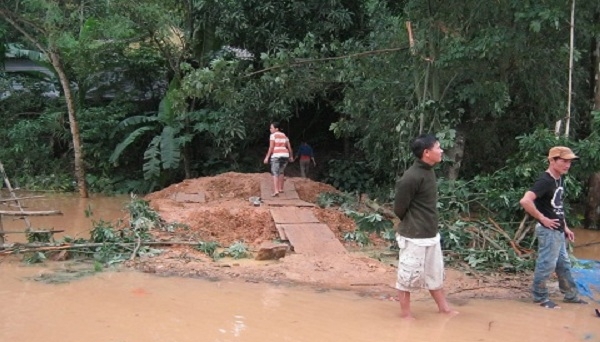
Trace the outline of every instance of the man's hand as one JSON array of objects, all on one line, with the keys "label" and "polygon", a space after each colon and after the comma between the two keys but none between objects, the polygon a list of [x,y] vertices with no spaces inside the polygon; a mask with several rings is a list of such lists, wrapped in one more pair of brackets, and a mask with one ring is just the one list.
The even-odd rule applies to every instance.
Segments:
[{"label": "man's hand", "polygon": [[574,242],[575,239],[574,232],[569,229],[570,228],[565,227],[565,235],[568,239],[569,241]]},{"label": "man's hand", "polygon": [[544,216],[542,216],[539,220],[540,223],[544,226],[550,229],[556,229],[560,227],[560,220],[558,219],[550,219]]}]

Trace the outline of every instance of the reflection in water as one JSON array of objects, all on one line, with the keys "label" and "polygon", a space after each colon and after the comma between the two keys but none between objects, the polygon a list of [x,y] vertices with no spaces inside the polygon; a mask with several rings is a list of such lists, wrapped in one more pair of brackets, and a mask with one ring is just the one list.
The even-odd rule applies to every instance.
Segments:
[{"label": "reflection in water", "polygon": [[[92,220],[98,221],[102,220],[111,222],[128,217],[125,207],[129,200],[129,196],[125,195],[113,197],[103,196],[93,196],[89,198],[80,198],[78,194],[72,193],[42,193],[43,198],[22,200],[21,204],[25,210],[33,211],[42,210],[59,210],[64,214],[59,216],[32,216],[28,218],[33,229],[45,229],[64,230],[63,234],[55,234],[55,239],[60,239],[66,235],[76,238],[89,238],[89,233],[92,227]],[[26,229],[26,224],[22,219],[5,216],[3,218],[4,231],[22,231]],[[9,234],[6,242],[26,242],[25,234]],[[16,195],[19,197],[40,195],[40,193],[25,193],[21,192]],[[86,217],[86,210],[91,210],[92,216]],[[2,197],[9,198],[10,194],[2,192]]]},{"label": "reflection in water", "polygon": [[600,262],[600,231],[596,230],[578,229],[574,229],[575,234],[576,238],[574,246],[573,253],[578,259],[599,260]]},{"label": "reflection in water", "polygon": [[212,282],[197,279],[167,278],[132,272],[103,273],[67,284],[50,285],[27,280],[25,277],[47,272],[47,268],[21,267],[5,261],[0,264],[0,341],[87,341],[91,342],[122,341],[212,341],[216,342],[239,341],[259,342],[270,341],[473,341],[600,341],[600,319],[593,316],[593,306],[566,305],[560,310],[548,310],[527,302],[495,300],[470,300],[460,307],[461,314],[452,318],[435,313],[430,299],[414,302],[418,321],[408,322],[400,320],[398,303],[361,297],[349,292],[317,292],[309,289],[248,283]]}]

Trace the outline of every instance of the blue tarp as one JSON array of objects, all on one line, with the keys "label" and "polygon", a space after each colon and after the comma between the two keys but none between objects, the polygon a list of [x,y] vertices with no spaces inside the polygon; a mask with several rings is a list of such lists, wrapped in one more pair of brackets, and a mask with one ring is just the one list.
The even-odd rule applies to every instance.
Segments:
[{"label": "blue tarp", "polygon": [[572,268],[572,274],[581,295],[588,297],[597,302],[600,302],[597,298],[600,293],[600,261],[592,260],[580,260]]}]

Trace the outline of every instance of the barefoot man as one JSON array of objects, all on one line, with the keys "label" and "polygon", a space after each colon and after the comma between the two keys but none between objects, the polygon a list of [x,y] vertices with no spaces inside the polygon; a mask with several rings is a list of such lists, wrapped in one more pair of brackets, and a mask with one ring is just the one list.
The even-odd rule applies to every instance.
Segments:
[{"label": "barefoot man", "polygon": [[414,319],[410,307],[410,292],[424,288],[429,290],[438,307],[440,313],[449,314],[459,313],[451,309],[445,297],[443,290],[444,267],[438,228],[437,199],[437,190],[436,177],[433,167],[442,160],[443,151],[437,138],[431,134],[423,134],[411,141],[411,149],[417,159],[396,184],[395,195],[394,211],[401,221],[398,227],[397,239],[400,250],[399,254],[398,273],[396,287],[399,291],[399,300],[401,308],[401,318]]}]

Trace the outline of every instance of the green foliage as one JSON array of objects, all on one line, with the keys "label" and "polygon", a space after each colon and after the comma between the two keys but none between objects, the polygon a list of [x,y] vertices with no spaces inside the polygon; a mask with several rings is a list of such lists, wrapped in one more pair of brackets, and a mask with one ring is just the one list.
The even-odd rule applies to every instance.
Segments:
[{"label": "green foliage", "polygon": [[238,241],[234,243],[225,250],[224,254],[228,256],[232,257],[235,259],[247,258],[251,255],[246,244]]},{"label": "green foliage", "polygon": [[317,204],[322,208],[330,208],[335,206],[340,207],[343,209],[348,208],[354,207],[357,203],[356,196],[346,192],[323,192],[318,195],[316,200]]},{"label": "green foliage", "polygon": [[367,246],[371,244],[370,238],[369,236],[369,232],[357,230],[357,231],[345,233],[343,238],[347,241],[352,241],[356,242],[359,246]]},{"label": "green foliage", "polygon": [[[489,223],[473,220],[465,221],[459,219],[443,223],[443,227],[440,231],[443,243],[443,249],[449,251],[447,261],[460,267],[461,262],[465,262],[470,268],[480,271],[491,271],[489,270],[512,272],[519,272],[532,270],[535,264],[535,260],[534,255],[530,254],[523,256],[518,256],[504,236],[498,235],[496,231],[492,230]],[[481,236],[485,235],[493,239],[495,246],[492,245]],[[531,237],[521,243],[524,244],[532,244]],[[514,231],[507,230],[508,234],[514,234]]]},{"label": "green foliage", "polygon": [[331,159],[328,162],[326,175],[324,181],[332,185],[336,188],[346,192],[352,192],[363,193],[371,191],[376,185],[373,175],[374,171],[370,169],[365,161],[359,161],[339,159]]},{"label": "green foliage", "polygon": [[42,252],[35,252],[31,253],[27,253],[23,260],[25,263],[30,264],[35,264],[42,263],[47,259],[45,254]]},{"label": "green foliage", "polygon": [[392,222],[386,219],[381,215],[377,213],[363,213],[350,210],[346,210],[345,214],[350,217],[356,222],[358,230],[361,231],[370,233],[373,232],[380,234],[393,228]]},{"label": "green foliage", "polygon": [[393,244],[395,243],[395,230],[391,221],[385,218],[380,214],[372,212],[362,212],[351,209],[348,207],[339,209],[343,210],[344,214],[353,219],[357,225],[357,229],[352,232],[348,232],[344,235],[344,239],[348,241],[355,241],[361,246],[365,246],[370,244],[370,234],[377,234]]},{"label": "green foliage", "polygon": [[37,230],[36,232],[27,232],[26,234],[27,242],[30,243],[39,242],[44,243],[48,243],[52,241],[53,241],[53,233],[49,232],[45,232],[41,230]]},{"label": "green foliage", "polygon": [[215,260],[219,258],[219,254],[217,250],[220,246],[218,242],[214,241],[210,242],[200,242],[196,247],[196,249],[204,253]]},{"label": "green foliage", "polygon": [[237,259],[247,258],[251,256],[248,246],[244,243],[239,241],[234,243],[222,251],[219,251],[220,246],[218,242],[213,241],[211,242],[200,242],[196,247],[196,249],[202,252],[213,259],[213,260],[217,260],[224,257],[229,257]]}]

